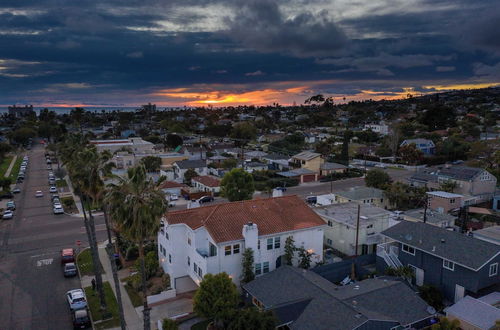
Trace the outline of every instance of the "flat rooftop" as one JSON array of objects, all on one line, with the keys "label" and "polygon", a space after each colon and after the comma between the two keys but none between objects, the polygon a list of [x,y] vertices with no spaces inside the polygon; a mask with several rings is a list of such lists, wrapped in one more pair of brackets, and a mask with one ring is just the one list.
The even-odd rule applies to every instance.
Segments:
[{"label": "flat rooftop", "polygon": [[357,215],[358,205],[360,205],[360,225],[362,226],[371,224],[380,220],[380,218],[388,218],[393,213],[384,209],[367,204],[360,204],[353,202],[346,203],[332,204],[314,208],[314,211],[324,219],[330,220],[348,225],[348,226],[355,227],[357,222]]}]

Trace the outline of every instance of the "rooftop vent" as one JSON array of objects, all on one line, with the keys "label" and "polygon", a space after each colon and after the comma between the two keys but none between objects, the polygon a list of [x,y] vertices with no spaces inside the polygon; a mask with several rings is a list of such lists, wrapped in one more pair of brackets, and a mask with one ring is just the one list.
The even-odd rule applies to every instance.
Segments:
[{"label": "rooftop vent", "polygon": [[412,235],[408,233],[408,234],[405,235],[405,239],[408,241],[411,241],[412,239]]},{"label": "rooftop vent", "polygon": [[443,237],[441,240],[441,243],[445,243],[445,239]]},{"label": "rooftop vent", "polygon": [[436,248],[434,245],[432,248],[433,253],[434,251],[435,253]]}]

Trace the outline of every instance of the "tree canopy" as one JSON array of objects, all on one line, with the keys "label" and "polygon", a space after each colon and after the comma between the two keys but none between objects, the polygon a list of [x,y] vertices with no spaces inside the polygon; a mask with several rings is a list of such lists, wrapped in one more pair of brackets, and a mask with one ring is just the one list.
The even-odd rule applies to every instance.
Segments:
[{"label": "tree canopy", "polygon": [[222,196],[226,197],[230,202],[234,201],[247,200],[252,199],[255,189],[253,177],[250,173],[245,172],[242,168],[235,168],[225,174],[221,182],[221,192]]},{"label": "tree canopy", "polygon": [[390,176],[384,171],[379,169],[374,169],[369,171],[368,171],[365,177],[365,180],[366,186],[380,189],[384,189],[389,183],[390,185],[391,180]]}]

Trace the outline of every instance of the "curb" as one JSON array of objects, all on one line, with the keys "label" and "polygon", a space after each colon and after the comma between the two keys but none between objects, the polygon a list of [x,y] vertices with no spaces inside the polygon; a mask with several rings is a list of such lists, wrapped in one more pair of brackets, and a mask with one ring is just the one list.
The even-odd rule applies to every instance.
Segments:
[{"label": "curb", "polygon": [[[76,255],[75,265],[76,264],[78,272],[79,281],[83,291],[85,292],[85,288],[83,286],[82,279],[78,262],[77,261],[78,257],[81,253],[90,248],[86,248],[82,250]],[[94,323],[94,322],[90,308],[87,307],[88,313],[89,316],[91,321],[92,329],[95,330]]]}]

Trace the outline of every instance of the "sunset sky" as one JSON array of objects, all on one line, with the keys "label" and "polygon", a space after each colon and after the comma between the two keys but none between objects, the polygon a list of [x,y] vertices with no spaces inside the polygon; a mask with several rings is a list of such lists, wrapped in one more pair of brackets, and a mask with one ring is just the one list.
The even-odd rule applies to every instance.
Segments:
[{"label": "sunset sky", "polygon": [[12,104],[32,104],[36,106],[134,106],[149,102],[162,106],[263,104],[299,104],[312,95],[320,93],[333,97],[337,100],[392,99],[412,94],[500,85],[500,2],[496,0],[238,0],[101,0],[0,0],[0,107]]}]

